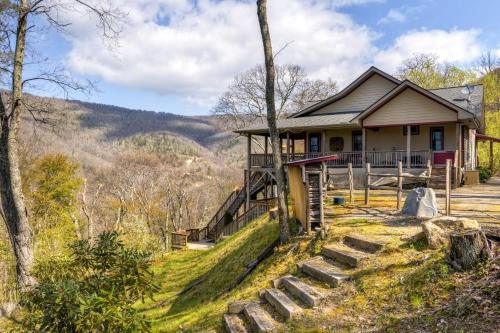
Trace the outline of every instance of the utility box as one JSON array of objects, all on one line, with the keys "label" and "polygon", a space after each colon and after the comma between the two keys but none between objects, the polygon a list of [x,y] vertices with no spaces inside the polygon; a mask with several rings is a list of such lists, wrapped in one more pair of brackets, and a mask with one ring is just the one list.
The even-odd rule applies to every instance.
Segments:
[{"label": "utility box", "polygon": [[466,170],[464,173],[464,185],[475,185],[480,183],[479,175],[479,171],[475,170]]}]

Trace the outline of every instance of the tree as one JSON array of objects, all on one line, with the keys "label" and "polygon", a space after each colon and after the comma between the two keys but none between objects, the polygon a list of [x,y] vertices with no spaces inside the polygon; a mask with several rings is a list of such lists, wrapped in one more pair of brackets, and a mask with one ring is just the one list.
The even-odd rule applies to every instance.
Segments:
[{"label": "tree", "polygon": [[500,67],[500,59],[493,54],[491,50],[487,52],[482,54],[481,58],[479,62],[479,70],[482,75],[485,76],[496,70]]},{"label": "tree", "polygon": [[159,289],[154,282],[153,274],[150,270],[150,254],[127,247],[120,240],[117,232],[101,233],[94,244],[84,240],[73,243],[70,247],[72,254],[69,259],[54,260],[37,267],[35,274],[40,284],[23,294],[22,303],[29,314],[25,316],[22,323],[27,332],[149,332],[151,327],[149,321],[133,305],[146,297],[152,297],[153,292]]},{"label": "tree", "polygon": [[438,62],[438,56],[431,54],[417,54],[412,57],[404,61],[395,75],[402,80],[406,79],[424,88],[429,89],[456,86],[458,86],[473,82],[477,79],[475,72],[473,70],[461,69],[456,66],[446,63],[443,64]]},{"label": "tree", "polygon": [[280,140],[276,122],[275,95],[274,78],[275,80],[275,71],[270,33],[267,18],[267,0],[257,0],[257,11],[260,28],[264,51],[266,72],[265,89],[265,97],[267,112],[267,121],[269,129],[277,188],[278,202],[278,217],[280,228],[280,242],[285,243],[289,242],[290,236],[290,231],[288,217],[288,212],[287,197],[285,187],[285,176],[281,156]]},{"label": "tree", "polygon": [[41,71],[34,77],[24,78],[24,66],[27,60],[31,63],[36,57],[27,58],[27,34],[43,21],[59,30],[64,32],[71,22],[64,21],[64,15],[67,11],[84,10],[96,18],[98,26],[102,29],[104,37],[113,38],[117,36],[119,32],[117,24],[121,14],[112,5],[102,2],[87,0],[70,0],[59,2],[44,0],[31,1],[27,0],[1,1],[2,24],[0,25],[2,38],[1,75],[10,79],[8,98],[5,102],[0,94],[0,188],[1,216],[5,222],[16,260],[16,272],[18,285],[22,290],[37,283],[29,274],[33,264],[32,235],[23,193],[18,153],[19,145],[18,135],[20,131],[22,113],[29,112],[36,121],[45,121],[44,118],[37,117],[36,112],[48,111],[34,108],[27,103],[23,96],[25,88],[36,82],[42,81],[48,84],[54,84],[66,94],[72,90],[85,90],[90,89],[92,85],[72,80],[61,66]]},{"label": "tree", "polygon": [[[258,65],[237,75],[226,91],[219,99],[212,113],[223,118],[234,128],[240,128],[251,122],[259,120],[264,122],[266,115],[266,70],[264,66]],[[274,90],[276,106],[276,114],[278,118],[282,118],[305,107],[308,103],[325,99],[337,91],[336,83],[331,80],[312,80],[308,78],[304,69],[297,65],[275,65],[275,76],[276,84]]]}]

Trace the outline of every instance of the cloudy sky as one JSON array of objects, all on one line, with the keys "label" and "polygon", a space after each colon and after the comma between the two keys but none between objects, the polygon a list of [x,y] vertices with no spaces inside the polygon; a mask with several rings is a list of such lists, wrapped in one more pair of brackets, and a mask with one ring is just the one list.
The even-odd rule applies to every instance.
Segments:
[{"label": "cloudy sky", "polygon": [[[53,61],[62,62],[73,75],[99,80],[99,91],[86,100],[132,108],[169,112],[188,115],[207,114],[234,75],[262,61],[263,55],[254,1],[218,0],[120,0],[123,10],[129,14],[117,46],[111,47],[103,42],[88,16],[81,13],[73,13],[71,34],[50,33],[39,40],[38,45]],[[435,53],[441,60],[463,65],[473,64],[484,50],[494,50],[500,57],[500,1],[474,0],[430,0],[408,1],[376,0],[269,0],[269,21],[274,50],[289,44],[278,56],[277,62],[299,64],[314,78],[331,78],[344,86],[370,66],[374,65],[393,74],[401,61],[415,53]]]}]

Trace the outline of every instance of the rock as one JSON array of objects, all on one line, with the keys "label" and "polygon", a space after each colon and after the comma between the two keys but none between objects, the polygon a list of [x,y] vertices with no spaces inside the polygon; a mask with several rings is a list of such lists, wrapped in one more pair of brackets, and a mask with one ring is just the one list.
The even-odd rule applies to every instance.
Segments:
[{"label": "rock", "polygon": [[7,302],[9,303],[0,304],[0,318],[11,318],[14,314],[14,313],[18,308],[18,304],[13,302]]},{"label": "rock", "polygon": [[430,248],[437,249],[443,245],[448,243],[448,234],[441,228],[430,221],[427,221],[422,224],[422,228],[424,233],[426,237]]},{"label": "rock", "polygon": [[463,231],[468,230],[479,230],[481,229],[477,221],[473,219],[444,216],[442,217],[435,218],[429,221],[433,222],[432,223],[449,232]]},{"label": "rock", "polygon": [[406,199],[402,210],[402,214],[406,215],[413,216],[420,218],[432,218],[438,216],[438,209],[437,202],[434,190],[430,188],[420,188],[420,187],[412,190],[408,195]]},{"label": "rock", "polygon": [[249,305],[249,301],[236,301],[228,303],[228,311],[226,311],[230,314],[238,314],[243,312],[244,308],[248,303]]}]

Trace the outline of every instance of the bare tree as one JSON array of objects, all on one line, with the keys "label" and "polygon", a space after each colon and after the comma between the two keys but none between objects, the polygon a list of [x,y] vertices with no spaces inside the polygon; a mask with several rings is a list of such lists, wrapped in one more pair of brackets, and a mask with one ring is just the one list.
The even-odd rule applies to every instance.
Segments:
[{"label": "bare tree", "polygon": [[6,225],[16,259],[17,284],[22,289],[28,288],[37,282],[29,273],[33,265],[32,232],[30,226],[22,188],[18,154],[19,144],[18,139],[21,123],[21,116],[26,110],[34,115],[23,98],[24,90],[29,85],[42,81],[46,84],[53,84],[60,88],[65,94],[72,90],[88,90],[92,85],[75,81],[66,75],[64,70],[57,66],[51,70],[44,70],[34,77],[30,78],[24,78],[24,68],[27,57],[27,35],[36,25],[43,21],[60,31],[64,32],[71,22],[64,21],[66,11],[84,10],[97,19],[97,25],[102,29],[104,37],[115,38],[119,32],[117,22],[121,15],[119,11],[105,1],[83,0],[52,1],[48,0],[20,0],[18,1],[2,1],[2,25],[2,56],[3,60],[1,70],[2,74],[10,77],[10,93],[5,104],[0,95],[0,191],[1,213]]},{"label": "bare tree", "polygon": [[479,70],[481,74],[481,75],[485,76],[494,71],[498,68],[500,68],[500,58],[497,57],[490,51],[487,52],[482,54],[482,55],[479,61]]},{"label": "bare tree", "polygon": [[[264,122],[266,117],[266,70],[264,66],[258,65],[236,76],[226,92],[220,98],[211,113],[221,117],[234,128],[244,127],[247,123],[259,120]],[[278,118],[282,118],[305,107],[308,103],[322,100],[337,92],[336,83],[331,80],[312,80],[308,78],[304,69],[297,65],[275,65],[275,76],[276,84],[274,88],[276,107],[276,114]]]},{"label": "bare tree", "polygon": [[275,72],[271,40],[267,18],[267,0],[257,0],[257,11],[264,51],[266,71],[266,96],[267,120],[270,134],[277,188],[278,202],[278,216],[280,228],[280,242],[285,243],[289,242],[290,234],[288,215],[287,196],[285,188],[285,176],[281,156],[280,140],[276,122],[275,95],[274,81],[275,77]]}]

